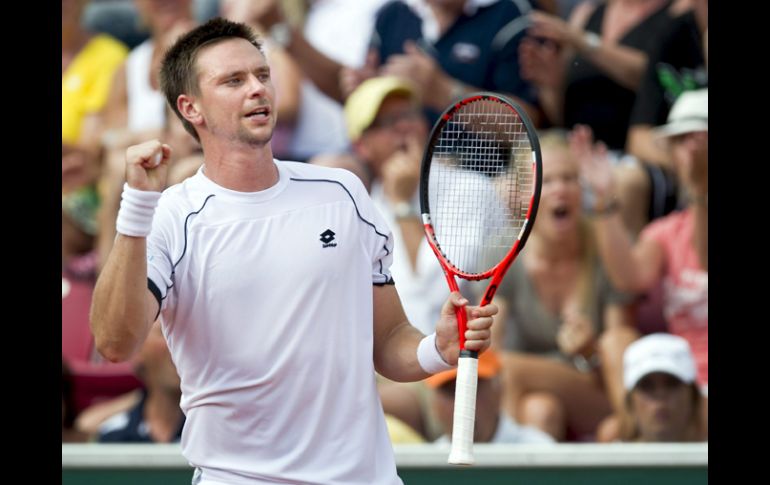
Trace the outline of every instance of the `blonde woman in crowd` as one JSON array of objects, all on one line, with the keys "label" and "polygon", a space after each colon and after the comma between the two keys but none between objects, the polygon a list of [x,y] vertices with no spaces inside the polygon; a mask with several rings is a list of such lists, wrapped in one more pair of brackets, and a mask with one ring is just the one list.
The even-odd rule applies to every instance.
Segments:
[{"label": "blonde woman in crowd", "polygon": [[[543,184],[538,216],[526,248],[514,263],[499,290],[497,298],[503,309],[494,328],[493,345],[501,351],[504,364],[504,404],[509,413],[524,425],[533,425],[547,432],[559,441],[592,439],[598,424],[615,409],[622,407],[622,353],[626,346],[637,337],[630,307],[631,298],[614,290],[608,282],[596,253],[592,232],[582,210],[578,163],[571,155],[565,134],[558,132],[543,133],[540,140],[543,156]],[[607,216],[605,212],[592,215],[599,218]]]}]

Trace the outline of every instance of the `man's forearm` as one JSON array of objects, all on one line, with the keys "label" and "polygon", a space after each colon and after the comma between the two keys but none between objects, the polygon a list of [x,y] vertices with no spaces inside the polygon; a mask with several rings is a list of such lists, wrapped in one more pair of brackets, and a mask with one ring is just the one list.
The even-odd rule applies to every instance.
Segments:
[{"label": "man's forearm", "polygon": [[431,375],[422,369],[417,357],[417,349],[424,336],[421,332],[407,322],[393,329],[380,347],[375,349],[374,361],[377,372],[389,379],[400,382],[409,382],[421,380]]},{"label": "man's forearm", "polygon": [[110,361],[120,361],[128,359],[139,347],[146,337],[153,319],[148,301],[146,250],[146,238],[126,236],[119,234],[94,289],[90,315],[90,323],[97,350]]}]

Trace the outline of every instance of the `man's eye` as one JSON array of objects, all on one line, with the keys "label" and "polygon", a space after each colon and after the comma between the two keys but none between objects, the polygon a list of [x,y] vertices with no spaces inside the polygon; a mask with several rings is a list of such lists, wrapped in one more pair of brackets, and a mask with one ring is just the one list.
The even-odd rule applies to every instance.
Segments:
[{"label": "man's eye", "polygon": [[240,83],[242,81],[238,78],[231,78],[226,81],[226,84],[231,85],[236,85]]}]

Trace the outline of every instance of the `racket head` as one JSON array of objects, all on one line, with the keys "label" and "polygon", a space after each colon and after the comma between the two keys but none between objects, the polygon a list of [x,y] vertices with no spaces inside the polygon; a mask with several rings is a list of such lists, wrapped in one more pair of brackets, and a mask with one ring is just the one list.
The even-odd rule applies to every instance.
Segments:
[{"label": "racket head", "polygon": [[429,243],[444,267],[459,277],[470,280],[486,279],[498,272],[505,272],[528,238],[538,209],[542,179],[542,161],[539,143],[534,125],[521,107],[510,99],[495,93],[480,92],[471,94],[446,109],[434,125],[422,160],[420,186],[420,200],[423,222]]}]

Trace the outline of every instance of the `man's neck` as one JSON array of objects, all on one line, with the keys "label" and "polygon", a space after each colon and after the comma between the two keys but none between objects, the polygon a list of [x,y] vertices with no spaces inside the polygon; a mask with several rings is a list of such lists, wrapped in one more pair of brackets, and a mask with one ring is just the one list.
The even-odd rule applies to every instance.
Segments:
[{"label": "man's neck", "polygon": [[218,185],[227,189],[242,192],[258,192],[269,188],[277,183],[279,177],[277,167],[274,162],[271,148],[269,143],[261,147],[238,146],[234,148],[232,144],[219,150],[210,146],[204,146],[204,154],[205,162],[204,169],[206,177]]}]

